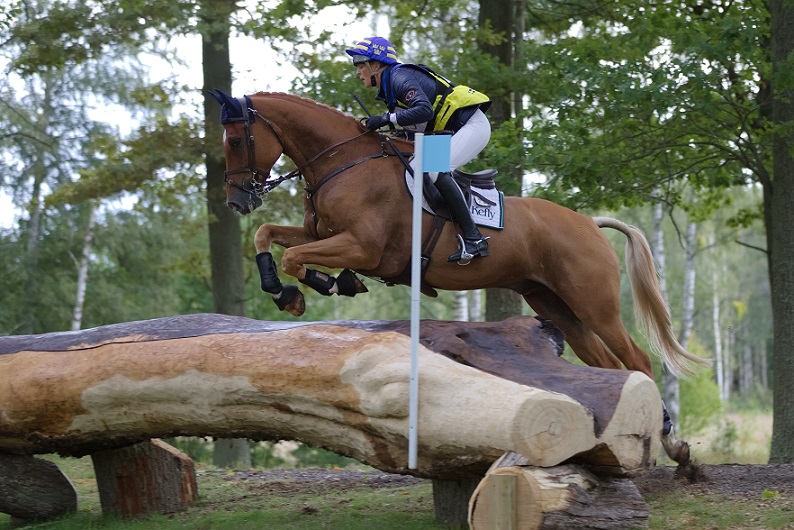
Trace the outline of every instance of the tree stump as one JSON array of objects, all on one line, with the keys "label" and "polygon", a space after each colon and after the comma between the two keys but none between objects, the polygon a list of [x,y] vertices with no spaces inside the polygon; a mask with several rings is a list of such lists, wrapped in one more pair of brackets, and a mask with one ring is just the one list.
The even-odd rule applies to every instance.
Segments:
[{"label": "tree stump", "polygon": [[193,461],[183,453],[161,440],[154,439],[123,448],[98,452],[91,455],[95,471],[103,513],[123,517],[141,517],[151,512],[160,513],[173,513],[187,509],[197,497],[197,484]]},{"label": "tree stump", "polygon": [[8,514],[17,519],[27,520],[52,518],[76,511],[77,507],[77,494],[73,485],[53,462],[29,456],[0,453],[0,512]]},{"label": "tree stump", "polygon": [[584,467],[572,464],[542,468],[526,465],[526,459],[514,453],[508,453],[495,463],[477,487],[471,498],[469,508],[469,524],[471,530],[558,530],[577,529],[610,530],[636,528],[647,528],[649,515],[648,507],[635,484],[628,478],[598,477]]}]

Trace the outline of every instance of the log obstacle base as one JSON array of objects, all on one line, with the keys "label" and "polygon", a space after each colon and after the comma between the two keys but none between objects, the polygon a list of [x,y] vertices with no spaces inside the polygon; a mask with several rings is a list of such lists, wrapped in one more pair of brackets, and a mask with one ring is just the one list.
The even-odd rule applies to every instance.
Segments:
[{"label": "log obstacle base", "polygon": [[[633,528],[647,526],[647,507],[629,478],[653,466],[660,447],[661,400],[654,382],[641,373],[577,366],[561,358],[563,336],[549,321],[518,316],[496,323],[422,321],[419,354],[418,469],[407,469],[408,395],[410,356],[409,322],[361,321],[291,323],[257,321],[239,317],[201,314],[119,324],[74,332],[0,338],[0,511],[22,519],[47,518],[76,509],[75,489],[54,465],[31,455],[50,453],[93,457],[103,512],[128,517],[186,509],[197,495],[193,462],[158,438],[177,436],[206,436],[263,440],[294,439],[348,456],[381,470],[432,479],[437,518],[442,522],[484,530],[547,528]],[[47,486],[50,498],[33,492]],[[22,483],[31,485],[25,498]]]}]

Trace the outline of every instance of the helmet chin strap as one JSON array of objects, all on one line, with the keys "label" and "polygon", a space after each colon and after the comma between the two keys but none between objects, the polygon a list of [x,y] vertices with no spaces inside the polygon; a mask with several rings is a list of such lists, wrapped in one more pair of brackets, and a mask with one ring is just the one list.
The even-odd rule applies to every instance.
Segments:
[{"label": "helmet chin strap", "polygon": [[381,72],[381,68],[380,67],[376,70],[378,71],[373,71],[372,64],[371,62],[367,64],[370,71],[370,83],[372,87],[377,87],[377,77],[376,79],[377,74]]}]

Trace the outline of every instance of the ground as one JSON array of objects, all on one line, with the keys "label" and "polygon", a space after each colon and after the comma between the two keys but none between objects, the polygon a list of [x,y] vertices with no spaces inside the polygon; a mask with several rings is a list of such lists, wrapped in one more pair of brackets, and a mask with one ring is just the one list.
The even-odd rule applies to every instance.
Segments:
[{"label": "ground", "polygon": [[682,470],[672,467],[655,467],[644,475],[633,479],[644,496],[650,493],[662,493],[674,490],[682,490],[688,493],[706,495],[721,495],[727,497],[761,497],[765,494],[794,495],[794,464],[772,465],[739,465],[735,464],[701,465],[696,464]]},{"label": "ground", "polygon": [[[656,467],[634,480],[643,495],[671,492],[675,490],[697,495],[719,495],[727,497],[754,497],[761,498],[764,494],[794,496],[794,464],[774,465],[736,465],[732,464],[706,465],[695,464],[681,470],[673,467]],[[347,469],[316,469],[296,468],[238,472],[228,476],[230,480],[258,482],[262,491],[295,493],[299,492],[320,493],[331,490],[338,491],[362,486],[377,487],[395,487],[419,483],[423,480],[410,476],[389,474],[374,470],[366,471]]]}]

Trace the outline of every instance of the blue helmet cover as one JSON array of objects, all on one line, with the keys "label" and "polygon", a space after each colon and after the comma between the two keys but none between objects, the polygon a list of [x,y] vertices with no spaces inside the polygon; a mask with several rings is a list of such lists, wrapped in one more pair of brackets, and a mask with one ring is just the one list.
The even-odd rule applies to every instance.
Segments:
[{"label": "blue helmet cover", "polygon": [[374,36],[363,39],[351,48],[344,51],[351,57],[362,55],[385,64],[394,64],[398,63],[395,49],[387,39],[380,37]]}]

